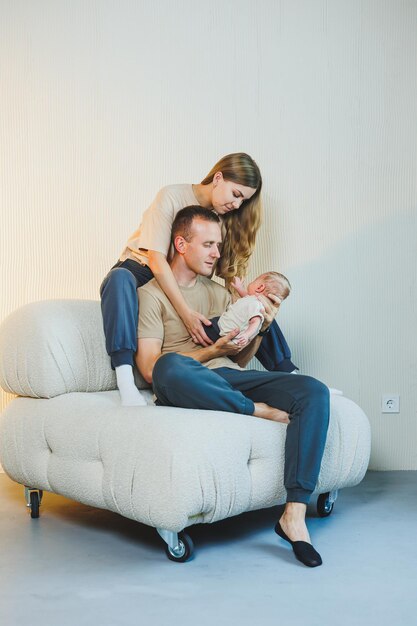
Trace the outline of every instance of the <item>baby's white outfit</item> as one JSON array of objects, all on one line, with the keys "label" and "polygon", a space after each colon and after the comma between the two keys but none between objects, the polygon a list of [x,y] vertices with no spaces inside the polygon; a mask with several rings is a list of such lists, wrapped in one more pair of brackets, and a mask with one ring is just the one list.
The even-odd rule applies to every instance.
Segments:
[{"label": "baby's white outfit", "polygon": [[258,332],[261,327],[264,320],[264,306],[256,296],[245,296],[232,303],[224,313],[220,317],[218,321],[221,336],[224,336],[236,328],[239,328],[241,332],[244,332],[248,327],[250,319],[255,316],[259,316],[259,324],[256,333]]}]

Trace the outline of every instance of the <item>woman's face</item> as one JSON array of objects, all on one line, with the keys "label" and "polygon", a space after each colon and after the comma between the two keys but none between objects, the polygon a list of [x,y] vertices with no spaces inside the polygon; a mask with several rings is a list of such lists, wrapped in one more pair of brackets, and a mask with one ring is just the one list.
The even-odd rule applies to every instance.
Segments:
[{"label": "woman's face", "polygon": [[221,172],[217,172],[213,178],[212,196],[211,200],[214,211],[219,215],[225,215],[231,211],[239,209],[243,201],[250,199],[256,191],[256,189],[239,184],[229,180],[225,180]]}]

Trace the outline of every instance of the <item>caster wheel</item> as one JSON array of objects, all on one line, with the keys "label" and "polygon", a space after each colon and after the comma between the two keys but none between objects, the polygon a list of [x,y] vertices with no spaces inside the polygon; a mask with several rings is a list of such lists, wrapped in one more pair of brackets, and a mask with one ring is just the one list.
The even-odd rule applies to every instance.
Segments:
[{"label": "caster wheel", "polygon": [[317,501],[317,512],[320,517],[326,517],[330,515],[333,511],[334,503],[329,501],[329,493],[319,494]]},{"label": "caster wheel", "polygon": [[169,559],[176,562],[185,562],[191,559],[193,555],[194,550],[194,546],[192,541],[190,537],[184,532],[180,532],[178,535],[178,546],[174,551],[170,546],[166,545],[165,551],[168,558]]},{"label": "caster wheel", "polygon": [[40,500],[39,493],[37,492],[33,492],[33,490],[30,494],[30,514],[33,519],[39,518],[39,510]]}]

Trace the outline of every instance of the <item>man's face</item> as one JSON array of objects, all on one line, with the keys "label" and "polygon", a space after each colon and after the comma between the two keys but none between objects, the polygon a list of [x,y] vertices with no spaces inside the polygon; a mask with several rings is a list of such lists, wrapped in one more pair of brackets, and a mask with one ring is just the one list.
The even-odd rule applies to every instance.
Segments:
[{"label": "man's face", "polygon": [[193,220],[191,234],[189,241],[184,243],[184,248],[183,257],[188,268],[199,275],[208,276],[212,274],[215,261],[220,257],[221,235],[220,225],[213,222],[208,222],[197,218]]}]

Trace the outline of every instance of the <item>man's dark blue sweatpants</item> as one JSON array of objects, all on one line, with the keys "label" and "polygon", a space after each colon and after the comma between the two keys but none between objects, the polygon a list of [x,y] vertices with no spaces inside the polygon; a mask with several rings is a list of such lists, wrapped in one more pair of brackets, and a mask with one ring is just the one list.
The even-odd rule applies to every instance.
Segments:
[{"label": "man's dark blue sweatpants", "polygon": [[226,368],[209,369],[196,360],[174,353],[164,355],[157,360],[153,372],[153,387],[159,405],[199,409],[217,410],[252,415],[254,411],[254,402],[262,402],[289,413],[290,423],[287,427],[285,450],[284,484],[287,492],[287,502],[301,502],[307,504],[317,482],[326,439],[329,420],[329,390],[323,383],[309,376],[288,374],[283,372],[261,372],[254,370],[241,370]]}]

